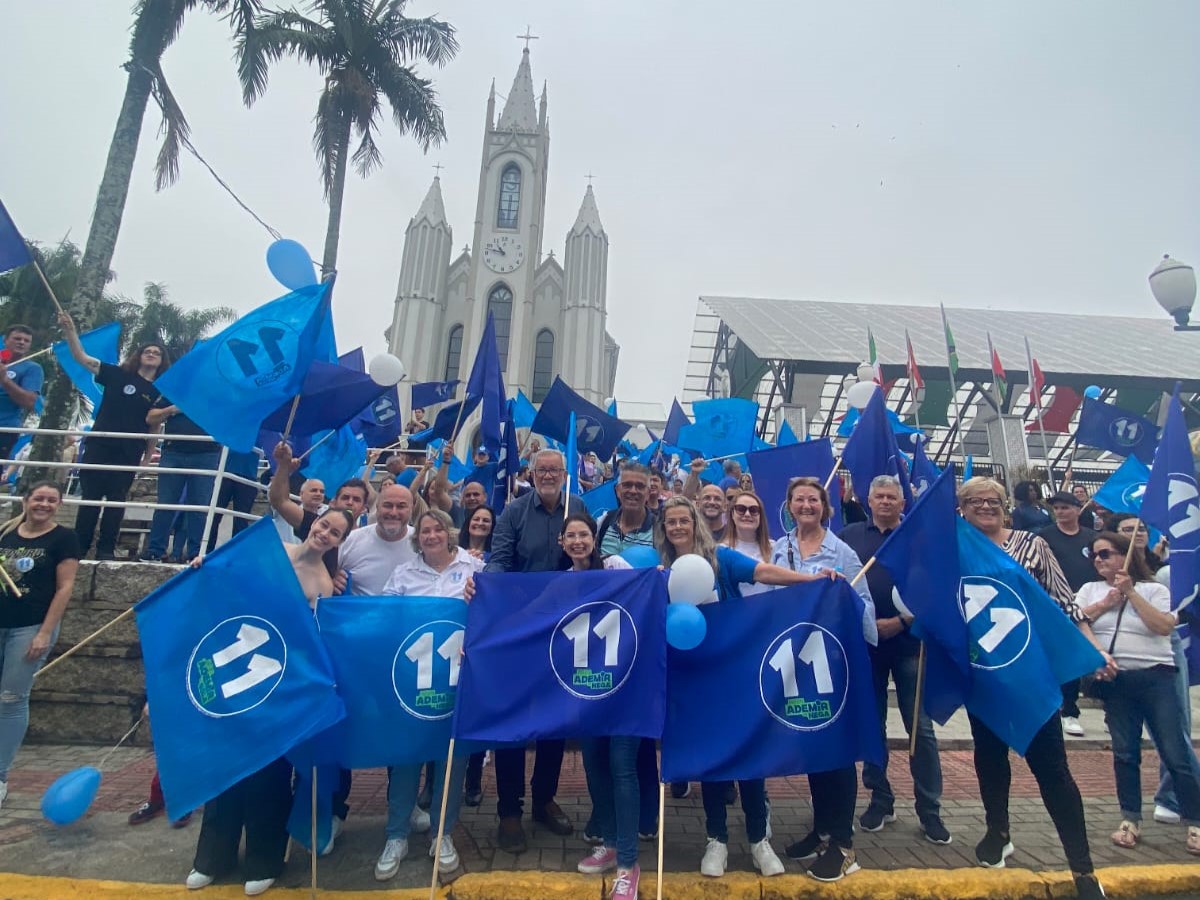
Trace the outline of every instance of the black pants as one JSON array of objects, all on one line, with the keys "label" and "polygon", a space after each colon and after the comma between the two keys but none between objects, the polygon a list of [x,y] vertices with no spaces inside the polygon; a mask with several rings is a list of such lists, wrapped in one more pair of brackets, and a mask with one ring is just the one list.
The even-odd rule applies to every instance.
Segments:
[{"label": "black pants", "polygon": [[339,769],[339,784],[332,797],[332,814],[344,822],[347,818],[349,811],[348,800],[352,785],[352,771],[347,769]]},{"label": "black pants", "polygon": [[[21,435],[14,433],[0,432],[0,459],[7,459],[11,458],[13,448],[17,440]],[[0,468],[4,468],[1,464]]]},{"label": "black pants", "polygon": [[[1089,875],[1093,870],[1080,791],[1069,770],[1059,716],[1052,716],[1035,735],[1026,752],[1025,759],[1038,784],[1043,802],[1057,830],[1072,873]],[[971,714],[970,722],[974,743],[974,762],[988,829],[1009,833],[1009,804],[1011,773],[1008,746],[980,720]]]},{"label": "black pants", "polygon": [[[497,811],[500,818],[518,817],[522,816],[525,787],[525,747],[494,750],[494,755],[498,798]],[[539,810],[554,799],[557,792],[565,744],[564,740],[538,740],[536,744],[536,755],[534,769],[530,783],[533,808]]]},{"label": "black pants", "polygon": [[[257,489],[253,486],[223,479],[218,494],[216,505],[217,509],[224,509],[231,506],[235,512],[249,513],[257,496]],[[211,553],[216,547],[218,530],[224,517],[217,513],[210,531],[206,552]],[[232,535],[236,535],[250,524],[249,520],[237,516],[232,523]]]},{"label": "black pants", "polygon": [[844,768],[808,774],[808,778],[813,809],[813,830],[820,834],[828,834],[833,843],[845,849],[851,849],[853,842],[853,821],[857,792],[858,775],[856,767],[850,766]]},{"label": "black pants", "polygon": [[465,778],[465,791],[468,793],[480,793],[482,788],[482,772],[485,756],[485,751],[471,754],[468,761]]},{"label": "black pants", "polygon": [[1061,716],[1068,717],[1079,718],[1080,712],[1077,701],[1079,695],[1081,682],[1079,678],[1065,683],[1061,687],[1063,702],[1061,709]]},{"label": "black pants", "polygon": [[[80,506],[77,512],[75,530],[79,538],[81,553],[86,554],[92,545],[98,520],[100,525],[96,548],[98,556],[113,554],[125,512],[123,507],[105,507],[102,514],[99,506]],[[79,477],[81,500],[105,500],[121,502],[126,500],[135,476],[134,472],[95,470],[81,470]],[[102,462],[89,457],[88,462]]]},{"label": "black pants", "polygon": [[284,759],[280,759],[242,780],[205,805],[193,868],[203,874],[219,877],[236,868],[240,839],[244,827],[246,837],[244,876],[246,881],[276,878],[282,873],[288,836],[286,828],[292,802],[292,766]]}]

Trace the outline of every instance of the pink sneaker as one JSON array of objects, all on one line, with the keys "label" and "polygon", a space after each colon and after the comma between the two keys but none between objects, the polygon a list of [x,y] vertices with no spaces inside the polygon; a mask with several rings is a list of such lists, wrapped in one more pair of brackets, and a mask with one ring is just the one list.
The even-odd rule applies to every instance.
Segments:
[{"label": "pink sneaker", "polygon": [[640,876],[640,868],[636,863],[631,869],[618,869],[613,885],[612,900],[638,900],[638,888]]},{"label": "pink sneaker", "polygon": [[586,874],[601,874],[616,867],[616,851],[602,844],[594,847],[577,865],[577,871]]}]

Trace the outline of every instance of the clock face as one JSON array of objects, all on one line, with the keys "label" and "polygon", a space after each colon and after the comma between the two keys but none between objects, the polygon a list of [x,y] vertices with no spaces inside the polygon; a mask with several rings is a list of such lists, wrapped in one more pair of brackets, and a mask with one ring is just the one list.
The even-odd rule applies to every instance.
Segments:
[{"label": "clock face", "polygon": [[509,235],[493,236],[485,245],[483,255],[484,261],[489,268],[497,273],[506,273],[513,272],[523,264],[524,258],[524,249],[520,240],[516,237]]}]

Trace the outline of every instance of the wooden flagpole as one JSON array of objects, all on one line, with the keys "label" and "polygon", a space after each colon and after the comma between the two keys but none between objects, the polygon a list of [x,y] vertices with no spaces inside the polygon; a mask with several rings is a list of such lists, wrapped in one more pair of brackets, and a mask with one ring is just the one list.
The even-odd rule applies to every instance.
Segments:
[{"label": "wooden flagpole", "polygon": [[656,900],[662,900],[663,894],[664,835],[665,831],[665,783],[660,780],[659,785],[658,824],[657,857],[657,877]]},{"label": "wooden flagpole", "polygon": [[109,622],[81,640],[62,654],[46,664],[34,675],[35,680],[64,659],[72,655],[81,648],[95,639],[104,632],[116,625],[134,613],[134,607],[131,606]]},{"label": "wooden flagpole", "polygon": [[311,827],[310,880],[310,897],[315,900],[318,894],[317,877],[318,855],[319,857],[317,810],[318,803],[317,774],[317,766],[313,765],[311,769],[310,823]]},{"label": "wooden flagpole", "polygon": [[452,736],[449,742],[443,781],[443,791],[441,798],[439,818],[433,850],[433,872],[430,889],[430,900],[435,900],[438,883],[440,856],[440,847],[444,832],[447,804],[450,788],[455,740]]}]

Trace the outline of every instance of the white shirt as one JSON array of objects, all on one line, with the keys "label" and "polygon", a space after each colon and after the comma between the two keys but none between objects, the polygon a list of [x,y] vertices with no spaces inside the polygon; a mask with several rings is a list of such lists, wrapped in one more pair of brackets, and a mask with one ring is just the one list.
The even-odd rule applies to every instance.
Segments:
[{"label": "white shirt", "polygon": [[387,541],[379,536],[377,525],[354,530],[344,541],[339,551],[339,566],[351,575],[351,593],[355,595],[380,596],[395,569],[417,557],[417,553],[411,544],[412,530],[406,525],[404,537],[394,541]]},{"label": "white shirt", "polygon": [[[1118,628],[1117,623],[1120,605],[1098,616],[1092,621],[1091,628],[1100,647],[1107,650],[1117,632],[1112,654],[1121,668],[1126,670],[1145,669],[1157,665],[1173,665],[1174,661],[1170,635],[1157,635],[1147,627],[1131,603],[1128,602]],[[1171,598],[1169,589],[1156,582],[1142,582],[1134,585],[1138,594],[1157,610],[1170,613]],[[1081,609],[1103,600],[1111,588],[1106,581],[1086,583],[1077,594],[1077,602]]]},{"label": "white shirt", "polygon": [[428,565],[420,555],[396,568],[392,573],[383,589],[382,594],[456,598],[462,599],[465,585],[469,578],[483,569],[484,561],[473,556],[464,548],[456,547],[456,554],[448,565],[440,572]]},{"label": "white shirt", "polygon": [[[751,541],[743,541],[739,539],[734,549],[743,554],[759,562],[770,562],[765,559],[757,542]],[[749,596],[773,590],[775,586],[756,582],[752,584],[740,584],[739,589],[743,597]]]}]

